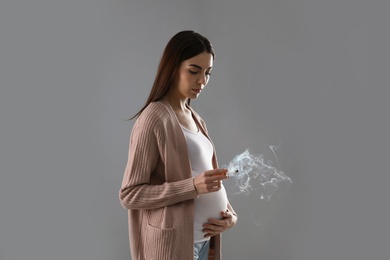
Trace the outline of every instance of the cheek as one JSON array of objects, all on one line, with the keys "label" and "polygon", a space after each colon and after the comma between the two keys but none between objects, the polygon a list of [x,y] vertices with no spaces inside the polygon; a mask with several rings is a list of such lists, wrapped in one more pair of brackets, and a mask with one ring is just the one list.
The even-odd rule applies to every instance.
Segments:
[{"label": "cheek", "polygon": [[194,81],[194,77],[191,77],[191,75],[185,75],[185,73],[182,77],[182,79],[181,79],[184,84],[190,84]]}]

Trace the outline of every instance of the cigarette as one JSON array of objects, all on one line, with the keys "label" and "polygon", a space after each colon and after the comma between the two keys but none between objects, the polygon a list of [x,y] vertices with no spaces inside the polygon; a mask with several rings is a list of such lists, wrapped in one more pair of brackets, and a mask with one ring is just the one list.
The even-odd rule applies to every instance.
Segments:
[{"label": "cigarette", "polygon": [[226,173],[228,175],[237,173],[240,172],[236,169],[237,170],[230,171]]},{"label": "cigarette", "polygon": [[238,170],[234,170],[232,171],[221,173],[221,174],[226,176],[229,177],[229,175],[234,174],[240,172]]}]

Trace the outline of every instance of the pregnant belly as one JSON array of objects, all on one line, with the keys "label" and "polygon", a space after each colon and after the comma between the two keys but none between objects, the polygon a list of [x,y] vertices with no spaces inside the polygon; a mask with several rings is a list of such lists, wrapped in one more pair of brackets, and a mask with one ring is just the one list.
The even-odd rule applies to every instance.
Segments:
[{"label": "pregnant belly", "polygon": [[202,233],[203,225],[210,218],[221,219],[222,217],[220,213],[221,211],[225,211],[227,208],[227,198],[226,191],[223,184],[218,192],[214,192],[200,195],[199,198],[195,199],[195,207],[194,224],[195,232],[199,234]]}]

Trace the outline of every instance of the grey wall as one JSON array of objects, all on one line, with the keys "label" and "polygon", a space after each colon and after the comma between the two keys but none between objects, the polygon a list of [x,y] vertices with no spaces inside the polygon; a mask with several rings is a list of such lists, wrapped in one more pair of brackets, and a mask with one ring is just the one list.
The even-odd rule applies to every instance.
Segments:
[{"label": "grey wall", "polygon": [[182,29],[194,29],[205,35],[213,42],[217,55],[211,81],[194,106],[207,122],[209,130],[218,150],[220,164],[228,163],[232,157],[247,148],[273,160],[268,146],[280,144],[278,156],[282,170],[291,177],[293,183],[266,202],[253,196],[231,195],[230,200],[239,215],[239,223],[224,235],[224,259],[306,260],[351,259],[386,259],[389,255],[389,171],[387,165],[389,158],[389,88],[390,54],[389,50],[390,2],[345,0],[233,1],[99,1],[85,0],[56,1],[50,0],[19,1],[1,0],[0,5],[0,235],[0,260],[41,259],[130,259],[127,231],[127,214],[120,204],[117,196],[127,158],[128,140],[133,122],[124,120],[137,112],[148,95],[163,48],[171,36]]}]

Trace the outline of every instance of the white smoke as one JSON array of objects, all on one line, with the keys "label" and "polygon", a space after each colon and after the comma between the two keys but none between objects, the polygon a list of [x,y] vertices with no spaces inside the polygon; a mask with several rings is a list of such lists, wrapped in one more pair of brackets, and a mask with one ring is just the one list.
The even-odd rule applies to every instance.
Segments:
[{"label": "white smoke", "polygon": [[[242,153],[234,157],[232,161],[228,165],[223,167],[228,169],[230,178],[234,183],[232,186],[232,190],[234,194],[238,194],[243,193],[248,195],[254,192],[260,199],[269,200],[274,192],[279,188],[281,183],[292,183],[291,179],[286,174],[272,166],[272,161],[266,161],[261,154],[257,155],[251,154],[248,149]],[[275,152],[276,146],[270,146],[270,148],[274,154],[277,162],[278,162]]]}]

